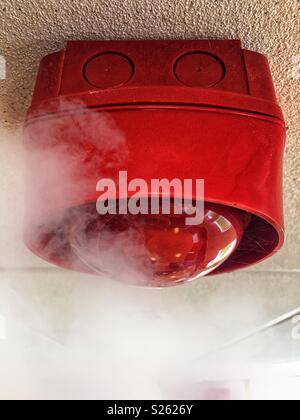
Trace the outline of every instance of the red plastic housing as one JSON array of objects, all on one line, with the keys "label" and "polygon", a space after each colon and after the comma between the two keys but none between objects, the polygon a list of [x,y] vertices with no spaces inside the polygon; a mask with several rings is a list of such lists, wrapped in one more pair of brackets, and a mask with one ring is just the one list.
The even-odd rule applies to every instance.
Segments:
[{"label": "red plastic housing", "polygon": [[[239,41],[196,41],[92,41],[69,42],[65,50],[45,57],[42,61],[31,106],[25,125],[25,147],[28,152],[28,185],[25,239],[28,246],[34,253],[51,262],[69,268],[89,272],[73,255],[64,231],[65,212],[72,208],[96,202],[98,195],[95,186],[101,177],[116,179],[119,170],[127,170],[131,179],[141,178],[149,182],[154,178],[205,179],[205,202],[250,214],[241,242],[233,255],[212,274],[230,272],[261,261],[279,250],[284,241],[282,193],[282,168],[285,137],[285,126],[282,113],[277,101],[267,60],[263,55],[242,49]],[[98,130],[103,124],[108,141],[113,136],[114,148],[100,139]],[[55,159],[50,153],[55,150]]]}]

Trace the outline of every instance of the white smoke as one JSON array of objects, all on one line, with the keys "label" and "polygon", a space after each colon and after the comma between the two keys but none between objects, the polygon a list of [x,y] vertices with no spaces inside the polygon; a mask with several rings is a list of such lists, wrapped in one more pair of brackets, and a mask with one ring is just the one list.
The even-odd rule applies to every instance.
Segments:
[{"label": "white smoke", "polygon": [[[87,176],[84,171],[86,166],[93,169],[100,179],[102,171],[121,165],[127,153],[125,136],[116,126],[109,114],[92,110],[87,108],[83,109],[83,104],[79,102],[61,100],[57,111],[61,113],[59,118],[57,115],[47,116],[47,109],[40,110],[46,115],[43,119],[33,121],[25,127],[25,143],[26,159],[28,170],[28,176],[26,180],[27,194],[30,207],[31,219],[47,213],[47,209],[52,208],[54,203],[60,203],[63,199],[67,202],[75,202],[83,188],[87,188]],[[95,181],[93,185],[88,185],[93,193],[96,189]],[[69,112],[75,109],[78,111],[73,113]]]},{"label": "white smoke", "polygon": [[[13,174],[6,177],[2,186],[1,221],[0,313],[5,322],[5,339],[0,340],[0,399],[149,399],[172,398],[199,398],[208,394],[202,390],[212,389],[213,395],[218,395],[218,387],[228,389],[228,380],[238,383],[251,374],[242,372],[241,365],[249,362],[263,345],[258,340],[248,348],[230,352],[225,356],[207,357],[212,351],[240,333],[240,325],[255,324],[261,317],[261,310],[257,304],[257,295],[249,296],[245,289],[231,292],[216,288],[214,293],[205,290],[204,283],[211,286],[215,282],[226,282],[226,278],[214,280],[201,279],[201,294],[195,284],[188,284],[174,289],[158,290],[135,289],[112,282],[108,278],[88,276],[52,268],[42,262],[38,270],[38,260],[26,253],[22,240],[23,189],[22,184],[22,142],[20,131],[14,133],[2,130],[0,136],[1,144],[5,145],[4,170]],[[245,397],[241,389],[231,385],[231,398]],[[47,171],[61,170],[51,163]],[[40,178],[37,182],[49,182],[48,172],[44,180]]]}]

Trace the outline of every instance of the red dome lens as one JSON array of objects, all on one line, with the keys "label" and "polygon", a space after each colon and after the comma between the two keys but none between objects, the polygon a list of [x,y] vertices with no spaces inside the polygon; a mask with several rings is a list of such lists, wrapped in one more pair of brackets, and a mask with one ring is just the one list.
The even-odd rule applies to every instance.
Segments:
[{"label": "red dome lens", "polygon": [[[206,206],[203,224],[193,226],[186,225],[186,215],[142,215],[92,216],[87,214],[74,224],[70,230],[70,242],[74,252],[86,265],[96,273],[103,274],[122,280],[126,276],[125,281],[143,286],[163,287],[194,280],[210,273],[216,269],[230,257],[239,245],[243,230],[242,216],[237,212],[229,210],[220,206]],[[134,270],[130,276],[130,269]]]}]

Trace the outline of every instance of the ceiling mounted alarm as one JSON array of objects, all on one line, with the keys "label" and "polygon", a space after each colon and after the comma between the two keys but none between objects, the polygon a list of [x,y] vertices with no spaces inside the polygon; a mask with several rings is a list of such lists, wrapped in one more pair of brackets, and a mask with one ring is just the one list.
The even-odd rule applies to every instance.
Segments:
[{"label": "ceiling mounted alarm", "polygon": [[[282,112],[277,102],[267,59],[261,54],[242,49],[240,41],[92,41],[69,42],[65,50],[49,55],[42,60],[34,94],[25,125],[25,146],[28,164],[25,239],[28,246],[35,254],[56,265],[82,272],[105,275],[148,286],[170,286],[209,275],[229,273],[265,260],[279,250],[284,241],[282,194],[282,168],[285,137],[285,125]],[[188,223],[195,209],[201,209],[201,216]]]}]

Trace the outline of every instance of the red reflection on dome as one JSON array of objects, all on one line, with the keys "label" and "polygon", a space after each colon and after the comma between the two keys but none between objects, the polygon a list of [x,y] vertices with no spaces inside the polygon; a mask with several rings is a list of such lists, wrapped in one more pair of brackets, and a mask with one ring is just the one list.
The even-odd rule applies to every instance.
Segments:
[{"label": "red reflection on dome", "polygon": [[[124,274],[128,267],[141,275],[140,285],[162,287],[190,281],[212,272],[231,256],[239,244],[243,231],[243,220],[239,218],[239,213],[220,206],[206,205],[203,223],[195,226],[186,226],[186,215],[177,215],[173,213],[169,215],[132,215],[98,216],[86,221],[84,226],[71,227],[71,244],[78,257],[97,273],[107,274],[122,280],[123,274],[128,283],[132,280]],[[131,283],[137,283],[135,278]]]}]

